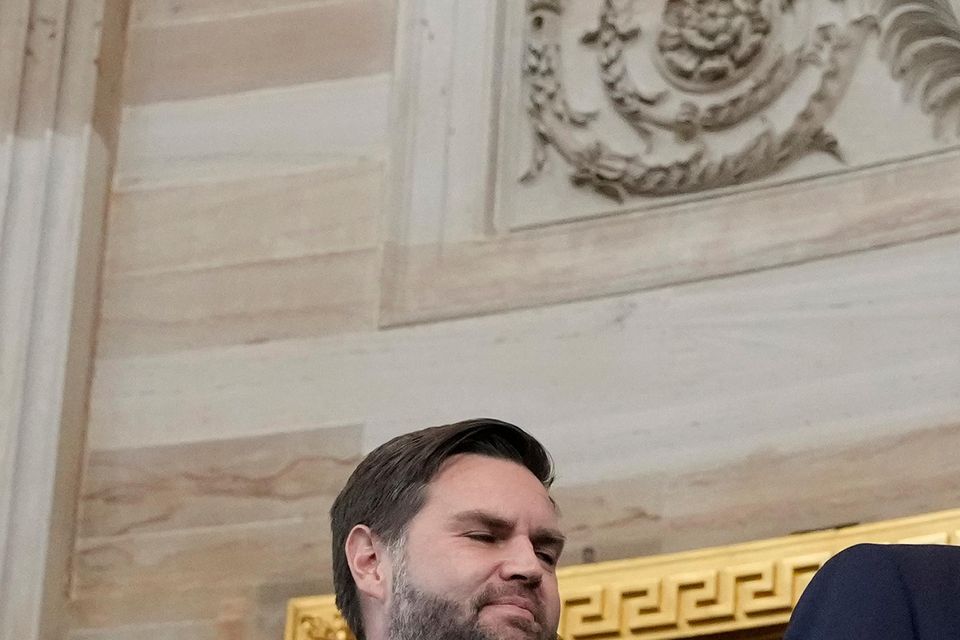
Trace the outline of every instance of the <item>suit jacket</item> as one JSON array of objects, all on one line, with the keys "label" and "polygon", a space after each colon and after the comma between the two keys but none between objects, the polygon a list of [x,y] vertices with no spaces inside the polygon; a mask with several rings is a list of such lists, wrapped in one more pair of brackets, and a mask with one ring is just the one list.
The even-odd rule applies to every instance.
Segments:
[{"label": "suit jacket", "polygon": [[801,597],[792,615],[784,640],[960,640],[960,547],[941,545],[885,545],[861,544],[847,549],[833,557],[818,571]]}]

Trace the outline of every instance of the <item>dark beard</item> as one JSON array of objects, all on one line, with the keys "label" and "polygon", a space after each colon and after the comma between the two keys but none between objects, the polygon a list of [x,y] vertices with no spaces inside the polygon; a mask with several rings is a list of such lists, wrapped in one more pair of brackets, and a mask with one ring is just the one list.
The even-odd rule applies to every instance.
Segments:
[{"label": "dark beard", "polygon": [[[470,603],[468,611],[456,603],[434,594],[423,592],[409,583],[404,568],[400,567],[394,579],[393,598],[387,635],[387,640],[501,640],[495,633],[479,625],[478,616],[482,603]],[[515,624],[532,640],[559,640],[559,636],[545,629],[538,623],[520,619]]]},{"label": "dark beard", "polygon": [[393,605],[391,609],[387,640],[498,640],[477,625],[476,621],[467,618],[460,606],[439,596],[426,593],[405,583],[398,585],[399,589],[395,589]]}]

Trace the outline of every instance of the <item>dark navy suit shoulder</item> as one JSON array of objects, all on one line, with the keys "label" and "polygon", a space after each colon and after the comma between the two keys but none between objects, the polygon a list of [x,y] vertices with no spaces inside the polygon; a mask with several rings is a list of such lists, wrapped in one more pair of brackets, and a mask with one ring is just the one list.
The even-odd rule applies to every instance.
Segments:
[{"label": "dark navy suit shoulder", "polygon": [[795,608],[784,640],[960,640],[960,548],[943,545],[887,545],[861,544],[846,549],[829,560],[816,574]]}]

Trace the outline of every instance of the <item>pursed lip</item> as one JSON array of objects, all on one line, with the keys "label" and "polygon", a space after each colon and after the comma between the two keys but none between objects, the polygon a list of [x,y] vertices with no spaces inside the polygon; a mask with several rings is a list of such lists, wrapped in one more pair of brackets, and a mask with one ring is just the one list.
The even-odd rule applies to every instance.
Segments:
[{"label": "pursed lip", "polygon": [[511,605],[528,611],[535,620],[539,620],[538,607],[530,599],[518,596],[507,596],[495,599],[487,603],[487,606],[494,605]]}]

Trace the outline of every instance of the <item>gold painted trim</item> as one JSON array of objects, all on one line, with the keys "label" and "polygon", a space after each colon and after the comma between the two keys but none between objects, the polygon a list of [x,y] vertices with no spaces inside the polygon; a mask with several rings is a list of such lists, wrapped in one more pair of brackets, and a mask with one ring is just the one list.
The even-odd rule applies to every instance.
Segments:
[{"label": "gold painted trim", "polygon": [[337,609],[334,595],[320,595],[294,598],[288,601],[284,640],[356,640]]},{"label": "gold painted trim", "polygon": [[[665,640],[768,627],[786,622],[801,594],[817,569],[830,557],[845,548],[861,542],[886,543],[927,543],[960,545],[960,509],[870,524],[677,553],[567,567],[558,570],[563,608],[559,631],[564,640]],[[289,603],[284,640],[354,640],[337,609],[332,595],[294,598]]]}]

